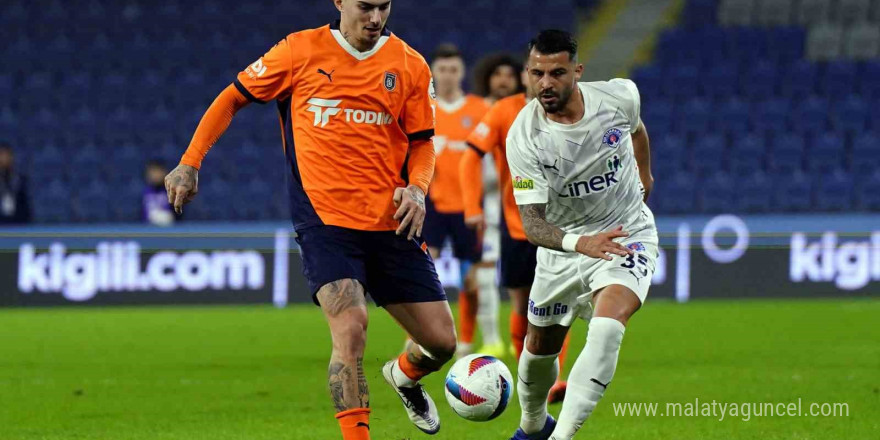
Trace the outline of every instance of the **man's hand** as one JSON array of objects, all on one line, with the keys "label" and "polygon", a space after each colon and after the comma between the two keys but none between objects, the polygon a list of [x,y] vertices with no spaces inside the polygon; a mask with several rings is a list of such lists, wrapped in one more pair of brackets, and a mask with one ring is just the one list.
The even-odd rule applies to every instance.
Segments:
[{"label": "man's hand", "polygon": [[422,230],[426,213],[425,204],[425,194],[419,186],[410,185],[405,188],[396,188],[393,197],[393,202],[398,209],[392,218],[400,222],[399,226],[396,232],[397,236],[403,234],[408,228],[407,239],[411,239],[422,234]]},{"label": "man's hand", "polygon": [[613,241],[612,239],[629,236],[629,234],[623,230],[622,226],[618,226],[614,230],[597,234],[593,236],[581,236],[578,241],[576,247],[577,252],[593,258],[601,258],[611,262],[612,258],[609,254],[615,254],[620,256],[624,256],[634,253],[619,243]]},{"label": "man's hand", "polygon": [[476,230],[478,233],[482,233],[486,228],[486,224],[484,216],[481,214],[469,217],[465,217],[465,225],[470,229]]},{"label": "man's hand", "polygon": [[198,170],[191,166],[180,164],[167,175],[164,180],[166,191],[167,191],[169,204],[173,205],[174,210],[177,214],[181,214],[183,209],[183,205],[192,201],[195,196],[198,192]]}]

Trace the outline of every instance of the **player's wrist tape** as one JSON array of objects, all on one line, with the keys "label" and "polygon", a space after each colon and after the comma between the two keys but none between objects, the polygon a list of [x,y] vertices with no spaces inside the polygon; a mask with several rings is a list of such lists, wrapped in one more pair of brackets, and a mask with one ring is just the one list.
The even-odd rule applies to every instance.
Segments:
[{"label": "player's wrist tape", "polygon": [[564,251],[571,252],[576,252],[576,246],[580,237],[579,235],[575,234],[566,234],[563,238],[562,243],[562,247]]}]

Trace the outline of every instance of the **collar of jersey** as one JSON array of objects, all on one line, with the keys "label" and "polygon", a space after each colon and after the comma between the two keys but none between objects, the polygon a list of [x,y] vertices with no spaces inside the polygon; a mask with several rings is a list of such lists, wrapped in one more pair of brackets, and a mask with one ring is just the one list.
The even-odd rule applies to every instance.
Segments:
[{"label": "collar of jersey", "polygon": [[358,60],[362,61],[372,56],[380,50],[388,40],[391,34],[387,27],[383,28],[380,38],[371,50],[364,52],[360,52],[349,43],[340,32],[339,27],[339,19],[330,25],[330,30],[331,34],[337,42],[345,51]]},{"label": "collar of jersey", "polygon": [[467,98],[464,94],[459,98],[454,101],[450,102],[444,101],[440,99],[437,99],[437,104],[444,112],[449,113],[454,113],[460,109],[465,105]]}]

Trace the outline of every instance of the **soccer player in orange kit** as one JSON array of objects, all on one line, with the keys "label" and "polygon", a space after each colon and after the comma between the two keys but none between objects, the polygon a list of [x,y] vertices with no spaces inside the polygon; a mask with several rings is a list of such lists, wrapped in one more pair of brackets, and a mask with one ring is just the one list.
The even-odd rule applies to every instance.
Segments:
[{"label": "soccer player in orange kit", "polygon": [[425,433],[434,434],[441,428],[436,406],[418,382],[422,377],[441,368],[453,355],[457,346],[453,319],[426,245],[420,239],[425,213],[425,196],[434,171],[434,94],[431,72],[423,57],[384,27],[391,9],[391,0],[334,0],[341,20],[331,25],[290,34],[242,72],[215,100],[201,121],[180,164],[166,178],[169,199],[177,211],[197,193],[198,170],[205,155],[229,125],[234,114],[250,102],[276,101],[283,135],[292,216],[303,261],[303,270],[316,304],[321,307],[333,336],[328,382],[343,440],[369,440],[369,393],[363,368],[367,321],[366,294],[387,311],[415,341],[404,354],[384,365],[383,377],[399,395],[412,422]]},{"label": "soccer player in orange kit", "polygon": [[450,240],[455,258],[459,261],[460,275],[462,287],[459,297],[459,330],[458,355],[463,356],[473,352],[472,346],[476,320],[477,286],[473,265],[481,261],[481,246],[478,231],[467,227],[464,220],[464,208],[461,193],[459,172],[461,158],[467,148],[466,140],[471,131],[489,108],[483,98],[465,93],[462,88],[465,69],[463,57],[457,48],[450,44],[441,44],[435,49],[431,62],[431,66],[437,95],[436,132],[434,139],[436,162],[434,177],[427,199],[424,238],[434,259],[438,258],[445,241]]},{"label": "soccer player in orange kit", "polygon": [[[461,186],[465,208],[465,216],[469,224],[479,224],[483,222],[482,195],[482,157],[486,154],[492,154],[497,171],[502,203],[501,251],[500,268],[501,285],[506,288],[511,299],[510,332],[517,358],[521,355],[528,326],[527,314],[529,293],[535,276],[537,246],[528,242],[513,192],[512,180],[506,157],[506,140],[508,131],[522,108],[534,97],[528,90],[499,100],[495,103],[467,139],[469,148],[463,156],[460,166]],[[550,390],[549,403],[561,402],[564,398],[567,383],[559,379]],[[564,363],[568,342],[566,338],[559,360],[561,368]],[[528,84],[524,78],[521,83]]]}]

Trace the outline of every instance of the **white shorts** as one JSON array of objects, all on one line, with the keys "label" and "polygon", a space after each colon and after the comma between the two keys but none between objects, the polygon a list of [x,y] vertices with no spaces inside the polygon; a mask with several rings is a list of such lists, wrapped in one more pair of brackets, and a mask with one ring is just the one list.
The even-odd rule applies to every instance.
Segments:
[{"label": "white shorts", "polygon": [[482,249],[482,262],[498,262],[500,258],[500,244],[501,238],[499,225],[489,223],[483,232]]},{"label": "white shorts", "polygon": [[528,319],[531,324],[542,327],[553,325],[571,326],[575,318],[580,317],[589,320],[592,315],[592,301],[593,294],[610,285],[621,285],[633,290],[643,304],[647,296],[659,253],[656,230],[648,229],[618,241],[636,252],[632,255],[625,257],[613,255],[611,260],[597,259],[574,253],[565,253],[539,248],[537,255],[537,266],[528,304]]}]

